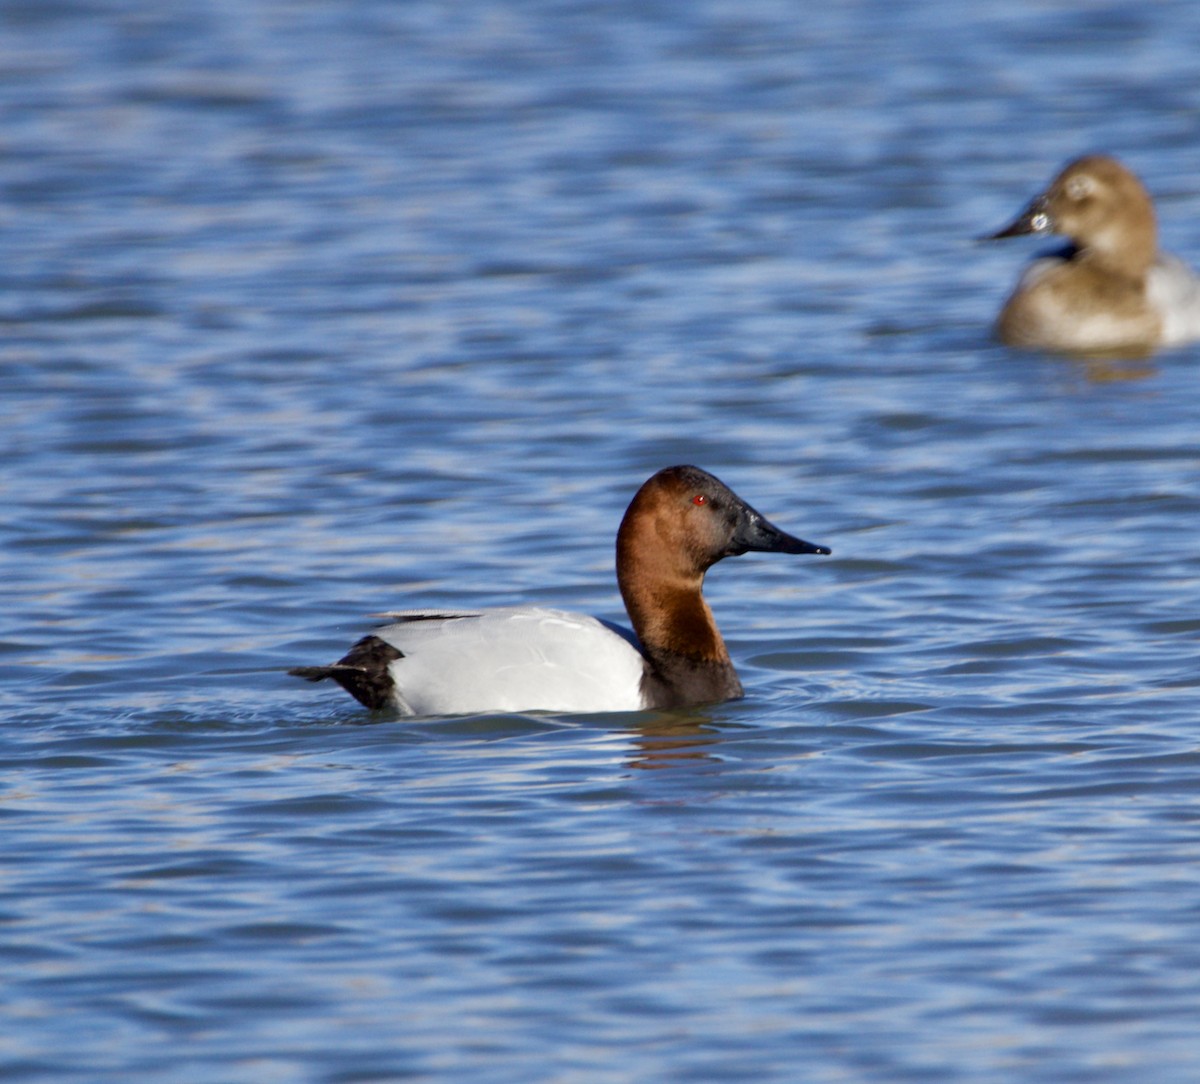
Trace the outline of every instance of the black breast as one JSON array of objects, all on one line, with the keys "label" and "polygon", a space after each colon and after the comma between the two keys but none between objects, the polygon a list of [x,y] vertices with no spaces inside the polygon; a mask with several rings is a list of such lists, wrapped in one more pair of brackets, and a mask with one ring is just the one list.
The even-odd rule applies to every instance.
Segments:
[{"label": "black breast", "polygon": [[648,708],[669,708],[725,701],[742,697],[745,691],[731,663],[695,659],[670,652],[656,652],[651,658],[642,682],[642,692]]}]

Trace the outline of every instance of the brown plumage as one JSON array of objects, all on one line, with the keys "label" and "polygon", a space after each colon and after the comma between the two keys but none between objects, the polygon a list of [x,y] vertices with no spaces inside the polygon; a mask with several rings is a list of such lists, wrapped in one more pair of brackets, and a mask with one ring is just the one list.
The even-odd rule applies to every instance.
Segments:
[{"label": "brown plumage", "polygon": [[1071,239],[1068,249],[1031,263],[999,314],[996,325],[997,336],[1008,345],[1066,352],[1142,355],[1165,343],[1187,341],[1200,331],[1200,308],[1195,280],[1177,260],[1159,254],[1154,204],[1140,180],[1125,166],[1110,156],[1092,155],[1071,161],[1008,227],[991,236],[995,239],[1025,234],[1058,234]]}]

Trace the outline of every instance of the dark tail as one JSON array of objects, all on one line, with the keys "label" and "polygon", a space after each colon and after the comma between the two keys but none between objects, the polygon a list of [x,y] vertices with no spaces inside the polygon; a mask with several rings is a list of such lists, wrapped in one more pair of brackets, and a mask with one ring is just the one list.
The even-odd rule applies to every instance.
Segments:
[{"label": "dark tail", "polygon": [[358,641],[338,663],[325,666],[308,666],[289,669],[288,674],[313,682],[332,679],[369,710],[380,710],[396,704],[393,698],[395,687],[389,668],[389,663],[404,657],[400,651],[376,636],[370,635]]},{"label": "dark tail", "polygon": [[329,666],[315,666],[291,668],[286,672],[291,675],[313,682],[318,682],[333,676],[341,668],[335,665]]}]

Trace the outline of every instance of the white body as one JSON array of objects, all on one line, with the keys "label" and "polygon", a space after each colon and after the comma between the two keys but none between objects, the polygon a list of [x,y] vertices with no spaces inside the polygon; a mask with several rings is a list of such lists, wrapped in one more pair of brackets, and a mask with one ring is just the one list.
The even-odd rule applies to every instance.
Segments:
[{"label": "white body", "polygon": [[640,686],[646,665],[643,655],[627,637],[588,615],[533,607],[516,607],[451,614],[444,611],[408,611],[384,616],[416,618],[373,630],[373,634],[404,654],[388,667],[395,683],[394,704],[403,714],[440,715],[525,711],[588,712],[638,711],[646,707]]},{"label": "white body", "polygon": [[1163,325],[1162,339],[1163,345],[1178,345],[1200,339],[1200,278],[1179,258],[1168,253],[1160,253],[1147,278],[1147,297],[1151,305],[1160,313]]}]

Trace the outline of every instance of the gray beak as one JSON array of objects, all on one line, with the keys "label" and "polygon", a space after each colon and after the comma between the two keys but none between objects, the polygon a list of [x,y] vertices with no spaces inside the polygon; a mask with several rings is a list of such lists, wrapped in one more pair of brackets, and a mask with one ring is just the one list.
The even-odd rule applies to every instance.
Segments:
[{"label": "gray beak", "polygon": [[811,543],[795,537],[777,528],[753,509],[746,505],[742,509],[726,556],[737,556],[750,551],[763,552],[776,552],[796,554],[820,554],[827,555],[832,552],[828,547]]},{"label": "gray beak", "polygon": [[1047,209],[1047,200],[1045,195],[1040,195],[1034,199],[1016,220],[1006,227],[993,234],[983,236],[980,240],[1002,239],[1007,237],[1054,232],[1055,224]]}]

